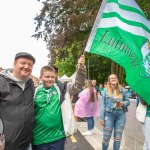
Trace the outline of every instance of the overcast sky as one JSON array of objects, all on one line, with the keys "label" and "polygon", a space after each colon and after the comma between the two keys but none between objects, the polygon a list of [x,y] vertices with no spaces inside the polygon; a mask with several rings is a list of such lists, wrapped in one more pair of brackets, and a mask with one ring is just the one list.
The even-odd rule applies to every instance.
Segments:
[{"label": "overcast sky", "polygon": [[47,65],[48,60],[47,55],[48,55],[48,51],[46,48],[46,43],[42,40],[38,40],[38,42],[35,38],[31,38],[31,36],[34,32],[35,28],[34,22],[34,18],[39,11],[40,11],[41,5],[37,0],[0,0],[0,67],[5,68],[9,68],[13,67],[13,63],[15,54],[22,51],[31,53],[36,59],[36,63],[33,70],[33,75],[39,76],[39,72],[41,67],[45,65]]}]

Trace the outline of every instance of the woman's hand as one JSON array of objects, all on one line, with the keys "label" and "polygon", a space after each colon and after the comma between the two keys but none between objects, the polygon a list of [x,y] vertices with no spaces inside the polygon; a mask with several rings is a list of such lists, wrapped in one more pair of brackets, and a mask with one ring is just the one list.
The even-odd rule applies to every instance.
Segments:
[{"label": "woman's hand", "polygon": [[100,122],[100,125],[104,126],[104,121],[102,119]]}]

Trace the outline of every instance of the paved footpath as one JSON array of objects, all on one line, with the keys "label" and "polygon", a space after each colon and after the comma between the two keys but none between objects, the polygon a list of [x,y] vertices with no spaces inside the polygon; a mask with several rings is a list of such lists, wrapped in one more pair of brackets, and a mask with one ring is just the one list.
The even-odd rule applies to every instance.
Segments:
[{"label": "paved footpath", "polygon": [[[74,143],[74,147],[72,149],[73,144],[71,144],[72,140],[68,139],[67,141],[65,150],[75,150],[73,149],[82,150],[101,150],[102,136],[102,131],[100,130],[96,127],[94,129],[94,134],[90,136],[82,136],[81,133],[85,132],[87,128],[87,123],[85,122],[80,122],[78,126],[78,128],[79,132],[74,137],[76,141],[76,143]],[[113,143],[112,139],[111,139],[109,147],[109,150],[112,150]],[[124,150],[122,146],[120,150]],[[85,142],[86,140],[87,144]],[[86,145],[83,144],[85,143]]]},{"label": "paved footpath", "polygon": [[94,149],[87,140],[83,137],[79,131],[78,131],[73,135],[75,136],[68,137],[65,145],[65,150],[94,150]]}]

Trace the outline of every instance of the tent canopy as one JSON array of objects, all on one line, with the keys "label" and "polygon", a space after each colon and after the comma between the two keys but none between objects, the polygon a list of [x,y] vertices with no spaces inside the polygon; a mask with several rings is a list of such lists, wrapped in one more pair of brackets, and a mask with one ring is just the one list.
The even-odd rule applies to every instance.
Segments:
[{"label": "tent canopy", "polygon": [[73,80],[71,79],[66,75],[63,75],[60,79],[59,77],[59,81],[64,82],[69,82]]}]

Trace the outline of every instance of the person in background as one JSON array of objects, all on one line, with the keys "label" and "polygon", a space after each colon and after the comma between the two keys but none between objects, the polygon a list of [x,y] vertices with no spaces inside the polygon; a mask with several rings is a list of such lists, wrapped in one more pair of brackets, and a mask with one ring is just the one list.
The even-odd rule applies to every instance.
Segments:
[{"label": "person in background", "polygon": [[[36,92],[35,97],[34,103],[35,113],[35,119],[36,123],[34,129],[34,133],[32,145],[32,149],[35,150],[64,150],[65,140],[66,140],[66,136],[69,136],[68,132],[65,128],[65,121],[68,123],[69,119],[67,120],[64,121],[64,115],[63,117],[64,112],[68,111],[69,115],[71,112],[65,107],[66,96],[67,92],[69,92],[69,96],[74,94],[77,93],[84,83],[86,73],[86,69],[84,65],[84,55],[82,55],[78,61],[77,69],[77,73],[74,82],[69,82],[66,88],[68,89],[64,89],[63,83],[59,82],[56,83],[57,77],[57,75],[55,69],[51,66],[46,66],[42,67],[40,75],[40,80],[42,81],[42,85],[39,85]],[[72,116],[74,118],[70,118],[71,120],[75,118]],[[70,103],[69,104],[71,105],[71,101],[69,101]]]},{"label": "person in background", "polygon": [[[84,117],[80,118],[82,117],[79,117],[75,116],[77,122],[79,125],[79,122],[87,122],[86,118]],[[85,88],[85,85],[83,85],[81,90],[80,91],[80,92],[78,92],[76,99],[77,101],[75,102],[77,102],[79,98],[79,93],[82,92]],[[74,113],[75,104],[74,102],[73,105],[73,111]],[[78,98],[78,99],[77,99],[77,98]]]},{"label": "person in background", "polygon": [[107,87],[107,82],[104,82],[104,89],[108,88]]},{"label": "person in background", "polygon": [[75,106],[75,110],[74,112],[75,116],[82,117],[80,118],[86,117],[87,121],[88,130],[84,133],[82,134],[85,135],[91,135],[93,134],[94,124],[94,117],[99,116],[99,105],[97,96],[97,92],[95,88],[93,87],[92,82],[91,80],[86,80],[85,83],[85,88],[79,95],[79,99],[76,103]]},{"label": "person in background", "polygon": [[[74,111],[75,105],[79,98],[78,95],[80,92],[77,93],[71,97],[72,103],[72,107],[74,113]],[[75,119],[78,124],[78,118],[79,117],[75,116]]]},{"label": "person in background", "polygon": [[108,78],[107,87],[104,91],[100,102],[100,123],[103,127],[103,137],[102,146],[102,150],[107,150],[113,129],[114,129],[114,139],[113,150],[119,150],[122,137],[122,135],[125,125],[126,121],[126,117],[125,112],[127,111],[127,107],[128,107],[130,103],[126,92],[122,89],[120,88],[119,81],[117,75],[113,74],[110,74]]},{"label": "person in background", "polygon": [[99,90],[100,96],[104,90],[103,85],[101,82],[99,85]]},{"label": "person in background", "polygon": [[[146,111],[144,123],[142,121],[142,125],[144,136],[144,141],[143,150],[150,150],[150,105],[148,105],[138,94],[137,97],[136,97],[138,101],[137,108],[140,102],[141,104],[146,106],[145,109],[146,107]],[[141,110],[143,111],[142,108]],[[143,113],[142,111],[141,113]]]},{"label": "person in background", "polygon": [[39,84],[39,79],[35,76],[31,75],[31,78],[34,84],[34,87],[37,88]]},{"label": "person in background", "polygon": [[96,80],[92,80],[92,84],[93,86],[96,90],[97,94],[99,93],[99,87],[95,84],[97,84],[97,81]]},{"label": "person in background", "polygon": [[3,68],[1,66],[0,68],[0,72],[2,72]]},{"label": "person in background", "polygon": [[2,120],[2,123],[1,128],[3,128],[3,133],[5,137],[5,150],[27,150],[31,141],[32,141],[33,132],[34,120],[34,109],[33,105],[34,91],[34,87],[33,82],[30,76],[32,72],[33,66],[35,62],[35,58],[30,54],[25,52],[21,52],[16,54],[14,61],[13,68],[12,70],[8,69],[5,70],[0,73],[0,120]]}]

